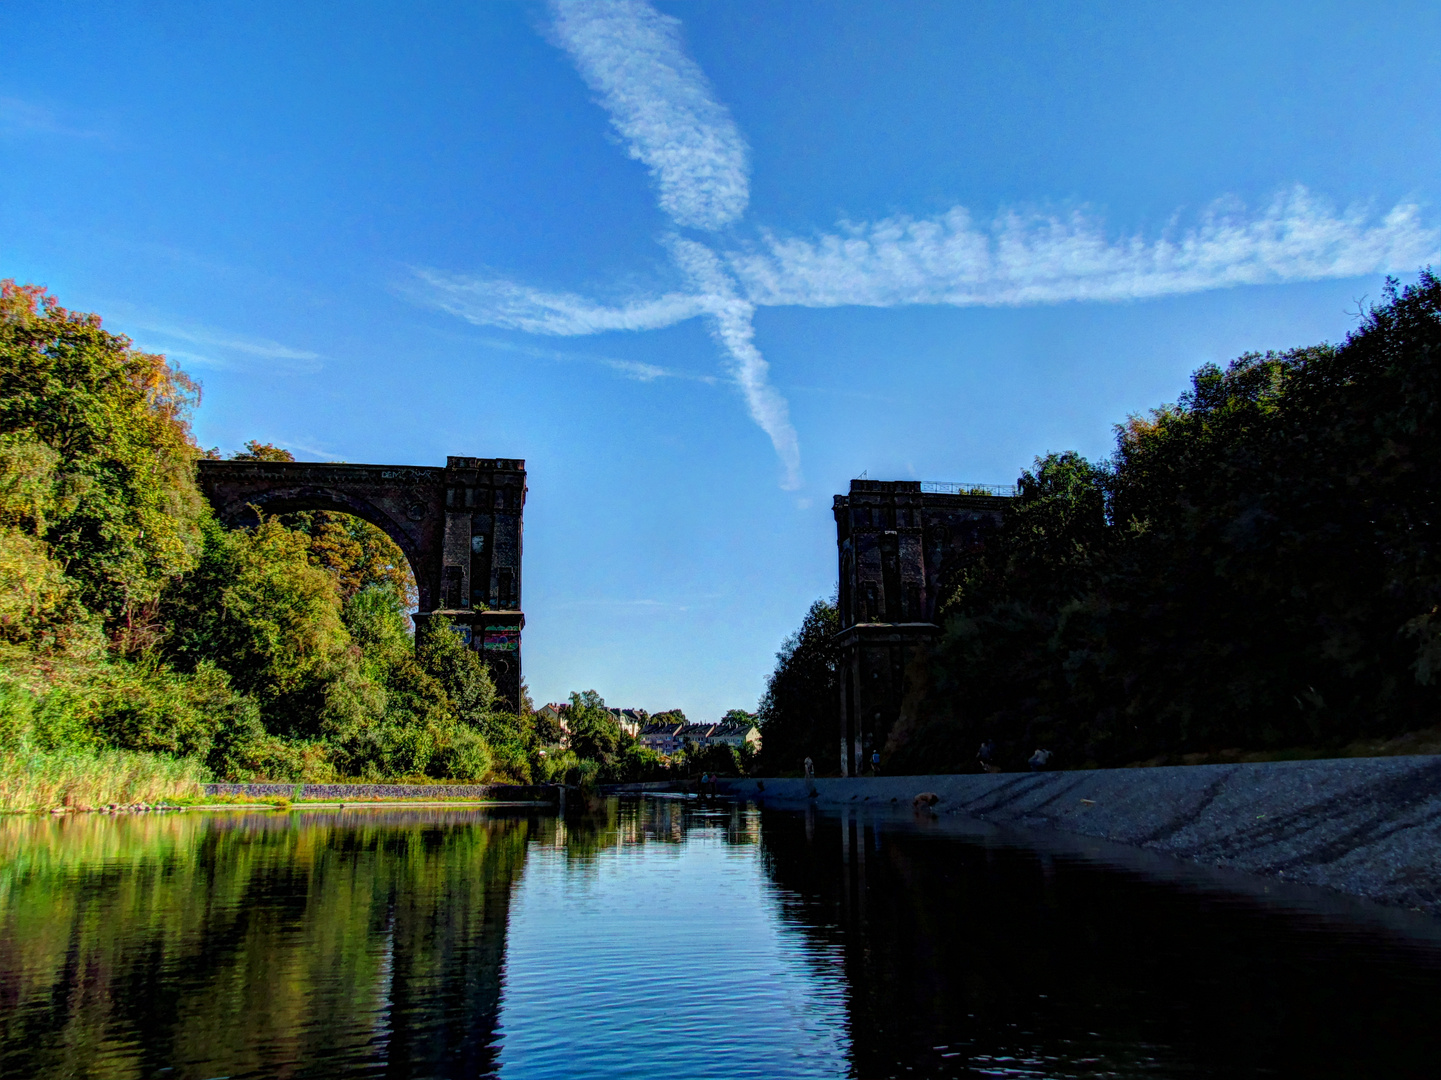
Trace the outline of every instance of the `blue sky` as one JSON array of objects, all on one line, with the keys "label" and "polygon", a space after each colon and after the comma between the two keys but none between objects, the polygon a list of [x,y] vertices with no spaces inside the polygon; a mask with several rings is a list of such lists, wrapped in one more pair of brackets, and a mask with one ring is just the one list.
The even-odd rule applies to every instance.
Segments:
[{"label": "blue sky", "polygon": [[755,703],[781,640],[836,579],[831,497],[857,475],[1005,483],[1048,449],[1108,454],[1115,422],[1177,396],[1199,363],[1343,337],[1390,271],[1407,280],[1441,253],[1440,6],[1323,4],[747,3],[144,4],[0,7],[0,275],[41,284],[183,366],[205,384],[197,438],[230,451],[251,437],[292,447],[301,459],[441,464],[447,454],[527,458],[526,677],[538,702],[593,687],[614,704],[681,708],[700,720]]}]

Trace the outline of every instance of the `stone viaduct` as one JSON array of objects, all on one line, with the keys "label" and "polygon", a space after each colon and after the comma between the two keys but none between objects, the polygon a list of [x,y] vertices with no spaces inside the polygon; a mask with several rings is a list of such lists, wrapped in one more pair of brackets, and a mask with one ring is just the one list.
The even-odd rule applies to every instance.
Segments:
[{"label": "stone viaduct", "polygon": [[833,504],[839,556],[839,633],[835,639],[840,651],[840,751],[842,776],[862,775],[873,753],[883,746],[899,714],[905,691],[905,671],[912,657],[940,632],[934,618],[944,576],[958,561],[981,546],[987,533],[999,526],[1013,495],[1012,489],[968,485],[858,479],[851,482],[849,494],[835,496]]},{"label": "stone viaduct", "polygon": [[470,646],[480,652],[492,672],[500,696],[512,709],[519,706],[521,681],[521,634],[524,624],[521,600],[522,515],[527,491],[524,460],[449,456],[445,467],[288,462],[198,461],[198,482],[222,521],[231,527],[257,525],[261,516],[305,510],[325,510],[358,516],[383,530],[404,552],[418,586],[417,626],[432,614],[445,614]]}]

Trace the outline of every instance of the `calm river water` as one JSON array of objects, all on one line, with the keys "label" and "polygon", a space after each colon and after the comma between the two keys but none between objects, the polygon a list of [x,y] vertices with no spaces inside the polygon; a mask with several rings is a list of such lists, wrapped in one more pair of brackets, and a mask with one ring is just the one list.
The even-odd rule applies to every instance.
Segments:
[{"label": "calm river water", "polygon": [[566,820],[522,811],[366,810],[0,819],[0,1075],[6,1078],[479,1077],[1131,1077],[1214,1076],[1393,1077],[1441,1075],[1441,937],[1414,934],[1358,909],[1350,915],[1300,900],[1248,897],[999,834],[947,832],[938,824],[641,801]]}]

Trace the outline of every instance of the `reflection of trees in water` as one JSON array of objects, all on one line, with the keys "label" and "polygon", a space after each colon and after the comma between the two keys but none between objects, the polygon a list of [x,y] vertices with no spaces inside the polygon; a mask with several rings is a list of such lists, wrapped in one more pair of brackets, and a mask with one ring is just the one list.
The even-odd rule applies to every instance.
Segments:
[{"label": "reflection of trees in water", "polygon": [[731,844],[757,843],[758,816],[736,806],[700,809],[669,800],[610,801],[598,812],[556,817],[425,810],[204,813],[126,817],[0,818],[0,1075],[139,1077],[189,1062],[206,1075],[274,1075],[291,1070],[295,1061],[327,1077],[365,1067],[389,1075],[483,1075],[492,1069],[510,893],[522,870],[527,844],[556,845],[581,865],[620,845],[682,842],[693,829],[719,832]]},{"label": "reflection of trees in water", "polygon": [[82,818],[60,822],[15,818],[0,823],[0,1075],[145,1077],[164,1067],[215,1065],[201,1075],[335,1075],[362,1070],[390,1075],[483,1075],[492,1069],[510,891],[521,871],[533,820],[430,811],[160,816],[121,820]]},{"label": "reflection of trees in water", "polygon": [[812,814],[766,814],[762,836],[765,861],[788,920],[809,936],[817,963],[841,956],[848,984],[854,1075],[965,1075],[1003,1067],[1020,1076],[1161,1075],[1246,1075],[1259,1070],[1309,1076],[1428,1075],[1441,1048],[1441,1028],[1433,1021],[1441,1002],[1441,970],[1406,955],[1297,927],[1298,917],[1198,895],[1043,853],[908,831],[878,831],[861,817],[825,818]]},{"label": "reflection of trees in water", "polygon": [[758,811],[730,803],[708,803],[703,806],[676,799],[621,799],[613,797],[603,800],[594,811],[577,808],[562,818],[551,819],[534,837],[536,842],[563,850],[568,862],[583,864],[593,861],[601,852],[620,847],[650,843],[683,844],[689,833],[696,830],[719,832],[727,843],[753,845],[759,842],[760,822]]}]

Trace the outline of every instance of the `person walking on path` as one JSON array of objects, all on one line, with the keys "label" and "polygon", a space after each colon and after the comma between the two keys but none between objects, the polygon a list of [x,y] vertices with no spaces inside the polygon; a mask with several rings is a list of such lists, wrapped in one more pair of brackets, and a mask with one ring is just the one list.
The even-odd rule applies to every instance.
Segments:
[{"label": "person walking on path", "polygon": [[872,752],[871,759],[871,772],[873,777],[878,776],[880,767],[880,755],[878,750]]},{"label": "person walking on path", "polygon": [[988,773],[993,770],[994,744],[993,740],[987,739],[980,744],[977,755],[977,759],[983,771]]},{"label": "person walking on path", "polygon": [[814,764],[811,757],[807,756],[804,760],[804,775],[807,780],[814,780]]}]

